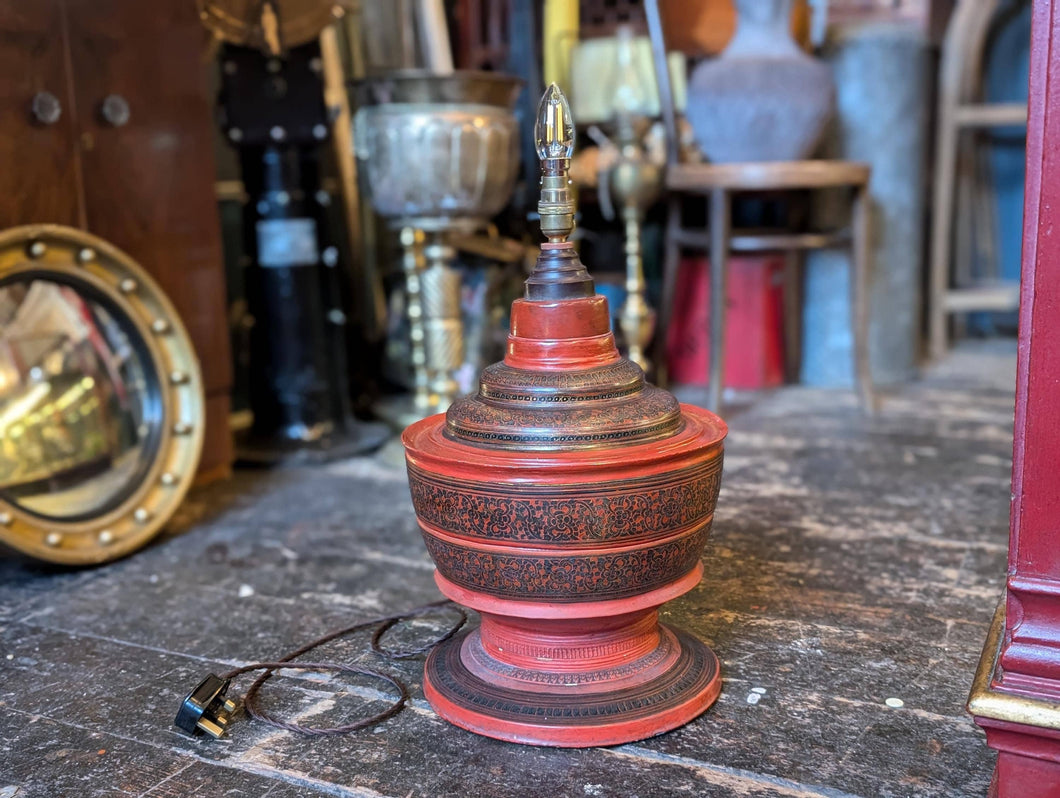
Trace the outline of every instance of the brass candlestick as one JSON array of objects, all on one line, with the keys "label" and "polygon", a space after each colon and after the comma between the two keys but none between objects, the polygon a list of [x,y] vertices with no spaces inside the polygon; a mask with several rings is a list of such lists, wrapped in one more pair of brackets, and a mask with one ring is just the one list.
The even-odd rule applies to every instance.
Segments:
[{"label": "brass candlestick", "polygon": [[450,264],[456,252],[445,240],[441,234],[435,233],[424,251],[428,266],[421,276],[424,328],[426,336],[426,363],[429,382],[432,412],[440,412],[446,410],[458,394],[459,386],[455,376],[464,359],[464,341],[461,311],[461,275]]},{"label": "brass candlestick", "polygon": [[658,198],[662,185],[662,169],[650,160],[642,142],[650,120],[627,113],[619,113],[616,122],[617,155],[612,165],[601,174],[600,183],[604,208],[609,218],[614,216],[612,200],[618,201],[625,228],[626,281],[626,299],[619,311],[619,324],[626,342],[628,358],[647,372],[651,365],[645,353],[655,327],[655,313],[646,300],[646,285],[644,277],[641,241],[641,223],[644,211]]},{"label": "brass candlestick", "polygon": [[405,227],[401,229],[400,238],[403,249],[403,269],[405,277],[406,301],[406,314],[409,327],[409,343],[413,385],[413,401],[414,413],[421,417],[431,409],[425,342],[424,312],[421,297],[421,274],[423,270],[425,258],[423,249],[425,236],[422,231],[412,227]]},{"label": "brass candlestick", "polygon": [[644,280],[640,238],[640,212],[635,206],[628,206],[623,209],[626,241],[625,247],[626,259],[626,298],[619,312],[619,322],[627,347],[627,357],[638,365],[647,373],[651,367],[645,352],[655,327],[655,312],[649,305],[645,297],[646,285]]}]

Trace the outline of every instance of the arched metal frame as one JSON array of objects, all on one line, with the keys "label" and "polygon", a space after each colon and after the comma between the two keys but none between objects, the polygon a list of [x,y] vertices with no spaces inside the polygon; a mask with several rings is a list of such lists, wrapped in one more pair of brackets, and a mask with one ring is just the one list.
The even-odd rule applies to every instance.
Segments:
[{"label": "arched metal frame", "polygon": [[201,453],[204,436],[204,390],[199,364],[189,337],[173,305],[158,286],[134,260],[105,241],[80,230],[57,225],[28,225],[0,232],[0,281],[6,283],[17,277],[51,279],[105,299],[105,304],[120,313],[139,337],[138,346],[147,357],[145,368],[154,372],[158,395],[151,398],[160,404],[159,422],[151,435],[151,460],[140,473],[141,482],[124,491],[98,515],[68,519],[44,518],[0,496],[0,542],[26,555],[56,564],[83,565],[104,563],[124,556],[146,545],[173,515],[193,481]]}]

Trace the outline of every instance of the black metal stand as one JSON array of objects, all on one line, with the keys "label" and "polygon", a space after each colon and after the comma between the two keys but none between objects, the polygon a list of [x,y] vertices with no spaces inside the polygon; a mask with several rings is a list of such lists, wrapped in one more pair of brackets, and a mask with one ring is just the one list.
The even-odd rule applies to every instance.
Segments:
[{"label": "black metal stand", "polygon": [[331,197],[320,187],[319,147],[331,134],[324,100],[319,45],[313,43],[290,49],[283,58],[270,57],[250,48],[226,46],[222,53],[222,91],[219,99],[225,136],[239,151],[244,185],[248,200],[244,210],[244,242],[249,264],[245,272],[248,307],[254,321],[250,339],[250,403],[254,421],[247,440],[240,443],[240,459],[269,463],[295,455],[331,459],[379,447],[388,435],[384,427],[356,422],[351,414],[347,365],[346,322],[340,291],[340,250],[330,239],[326,209]]}]

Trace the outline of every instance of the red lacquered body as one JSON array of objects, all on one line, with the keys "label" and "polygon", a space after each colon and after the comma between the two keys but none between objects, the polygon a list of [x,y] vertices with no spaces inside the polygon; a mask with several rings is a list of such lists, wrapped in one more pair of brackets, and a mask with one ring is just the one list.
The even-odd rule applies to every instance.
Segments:
[{"label": "red lacquered body", "polygon": [[600,295],[553,301],[515,301],[506,360],[483,371],[479,393],[409,427],[403,435],[413,502],[444,595],[481,613],[481,627],[438,647],[427,660],[425,695],[441,717],[472,731],[509,741],[572,747],[614,744],[645,738],[683,724],[708,708],[720,691],[718,660],[702,642],[658,622],[659,605],[692,589],[702,577],[701,555],[712,523],[721,475],[724,422],[705,410],[678,404],[672,396],[645,383],[640,368],[619,356],[610,329],[607,301]]}]

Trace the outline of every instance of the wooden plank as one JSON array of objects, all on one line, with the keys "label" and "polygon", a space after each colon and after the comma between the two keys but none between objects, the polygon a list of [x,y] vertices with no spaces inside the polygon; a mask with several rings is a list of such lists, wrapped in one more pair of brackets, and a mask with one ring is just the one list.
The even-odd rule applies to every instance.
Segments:
[{"label": "wooden plank", "polygon": [[[0,127],[4,132],[0,142],[0,228],[31,223],[53,223],[75,226],[83,225],[79,209],[79,169],[75,144],[77,113],[69,88],[65,59],[61,0],[43,0],[29,2],[0,2]],[[60,103],[60,116],[53,124],[45,124],[35,120],[31,110],[34,97],[41,92],[50,92]]]},{"label": "wooden plank", "polygon": [[[734,232],[730,240],[730,252],[768,252],[817,249],[849,246],[852,237],[849,230],[821,233],[790,233],[759,230],[742,229]],[[685,246],[709,249],[710,241],[709,233],[701,233],[683,228],[671,237],[680,246]]]},{"label": "wooden plank", "polygon": [[684,163],[667,166],[665,179],[666,187],[672,190],[706,194],[717,187],[736,191],[809,189],[865,185],[870,177],[870,167],[863,163],[843,161],[809,160],[804,161],[723,164],[719,163]]},{"label": "wooden plank", "polygon": [[[67,2],[71,63],[80,118],[79,146],[83,163],[88,229],[115,244],[139,262],[158,282],[179,311],[201,362],[207,398],[227,403],[232,379],[225,282],[215,188],[214,139],[212,103],[206,92],[204,53],[207,36],[193,4],[172,0],[147,4],[133,0],[101,0],[93,3]],[[232,462],[232,447],[227,425],[208,427],[202,460],[203,471]],[[121,95],[129,105],[129,120],[121,126],[110,125],[101,115],[102,100],[109,95]],[[214,416],[224,418],[228,409]]]},{"label": "wooden plank", "polygon": [[946,292],[943,302],[944,309],[951,313],[977,311],[1011,311],[1019,308],[1019,283],[999,283],[991,285],[982,285],[953,289]]},{"label": "wooden plank", "polygon": [[964,128],[983,128],[1025,125],[1027,121],[1027,106],[1022,103],[985,103],[981,104],[963,104],[954,109],[954,120],[957,125]]}]

